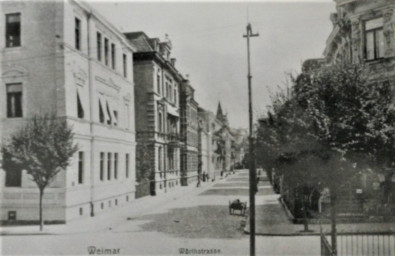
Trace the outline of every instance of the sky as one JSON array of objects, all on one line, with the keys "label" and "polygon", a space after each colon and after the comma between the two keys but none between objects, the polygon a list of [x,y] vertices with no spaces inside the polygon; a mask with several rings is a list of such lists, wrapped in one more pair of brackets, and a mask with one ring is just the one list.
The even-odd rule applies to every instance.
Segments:
[{"label": "sky", "polygon": [[247,43],[243,36],[246,32],[246,24],[250,22],[254,33],[259,33],[258,37],[251,38],[251,60],[253,112],[255,120],[265,115],[271,102],[270,96],[287,85],[289,74],[296,74],[300,72],[302,63],[305,59],[322,57],[326,41],[333,27],[328,15],[336,10],[334,1],[326,0],[252,1],[178,1],[174,2],[162,1],[139,2],[133,1],[106,1],[97,2],[89,1],[91,5],[122,32],[144,31],[149,37],[164,39],[167,33],[173,45],[171,56],[177,59],[176,67],[182,75],[189,75],[189,79],[195,90],[195,98],[201,107],[215,113],[219,100],[232,128],[248,128]]}]

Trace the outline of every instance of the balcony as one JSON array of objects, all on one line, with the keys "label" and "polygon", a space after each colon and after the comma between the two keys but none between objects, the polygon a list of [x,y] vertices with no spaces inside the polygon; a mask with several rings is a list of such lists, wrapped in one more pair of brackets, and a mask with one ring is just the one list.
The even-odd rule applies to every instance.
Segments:
[{"label": "balcony", "polygon": [[181,138],[180,134],[178,133],[167,133],[166,135],[166,139],[169,145],[169,146],[178,147],[180,146]]}]

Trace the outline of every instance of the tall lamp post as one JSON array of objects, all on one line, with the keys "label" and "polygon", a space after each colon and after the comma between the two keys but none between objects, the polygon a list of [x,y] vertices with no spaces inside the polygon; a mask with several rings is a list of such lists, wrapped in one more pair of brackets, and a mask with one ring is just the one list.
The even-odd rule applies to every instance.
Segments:
[{"label": "tall lamp post", "polygon": [[248,82],[248,89],[249,111],[249,157],[250,155],[249,162],[249,190],[250,212],[250,255],[253,256],[255,255],[255,194],[257,191],[256,175],[255,162],[254,143],[253,138],[253,119],[252,104],[251,81],[252,77],[251,73],[250,54],[250,37],[256,37],[260,35],[257,33],[253,34],[250,22],[246,28],[247,33],[243,37],[247,38],[247,44],[248,66],[248,76],[247,74]]}]

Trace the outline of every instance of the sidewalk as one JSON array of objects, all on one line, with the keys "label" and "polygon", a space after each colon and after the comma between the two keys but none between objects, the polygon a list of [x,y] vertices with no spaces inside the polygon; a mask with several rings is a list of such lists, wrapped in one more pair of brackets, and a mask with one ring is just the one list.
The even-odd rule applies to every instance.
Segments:
[{"label": "sidewalk", "polygon": [[[274,193],[268,196],[256,196],[256,235],[269,236],[297,236],[306,235],[308,236],[320,234],[320,224],[309,224],[309,229],[312,232],[303,232],[304,228],[303,224],[293,224],[287,212],[288,210],[283,207],[279,200],[280,196]],[[395,234],[395,223],[351,223],[349,224],[341,223],[337,225],[337,234]],[[330,224],[322,224],[322,228],[325,233],[329,233],[331,229]],[[250,233],[249,218],[245,230],[246,233]]]},{"label": "sidewalk", "polygon": [[178,188],[165,194],[161,194],[156,196],[148,196],[136,199],[130,203],[98,214],[93,217],[86,217],[72,220],[65,224],[44,225],[44,229],[40,233],[38,225],[8,226],[0,227],[0,236],[11,235],[44,235],[67,234],[74,234],[90,232],[94,232],[110,230],[114,227],[120,225],[128,220],[135,219],[147,214],[152,211],[165,204],[183,197],[195,195],[204,191],[216,184],[224,182],[227,179],[219,179],[214,182],[202,182],[200,187],[196,189],[196,184],[192,184],[189,186]]}]

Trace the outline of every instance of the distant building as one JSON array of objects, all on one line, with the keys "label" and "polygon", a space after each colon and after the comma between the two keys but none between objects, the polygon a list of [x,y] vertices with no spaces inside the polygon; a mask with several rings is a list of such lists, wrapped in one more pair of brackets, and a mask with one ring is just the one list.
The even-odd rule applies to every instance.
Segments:
[{"label": "distant building", "polygon": [[211,143],[212,139],[212,135],[210,129],[209,121],[208,112],[202,108],[199,107],[198,111],[199,121],[199,155],[200,161],[199,166],[200,168],[199,173],[208,175],[211,180],[214,176],[213,173],[211,161],[212,151],[212,145]]},{"label": "distant building", "polygon": [[234,163],[235,166],[241,166],[244,158],[245,152],[245,150],[248,146],[248,132],[246,129],[240,128],[238,129],[231,129],[231,133],[233,138],[234,144],[233,148],[232,146],[232,151]]},{"label": "distant building", "polygon": [[223,141],[222,150],[222,154],[223,162],[222,171],[230,171],[232,167],[233,163],[232,156],[232,142],[233,138],[230,129],[226,113],[224,114],[220,103],[219,102],[217,110],[216,119],[218,123],[220,126],[219,130],[220,136]]},{"label": "distant building", "polygon": [[208,165],[210,166],[208,173],[211,179],[216,179],[220,174],[221,173],[223,164],[219,153],[218,140],[218,135],[220,135],[216,132],[221,128],[221,124],[220,123],[216,118],[214,113],[210,111],[206,111],[204,112],[204,116],[206,119],[208,132],[209,142],[208,149],[209,161]]},{"label": "distant building", "polygon": [[183,79],[175,67],[175,58],[170,58],[172,45],[168,38],[162,42],[157,38],[150,38],[143,32],[124,33],[129,41],[136,47],[137,51],[133,56],[134,60],[136,117],[137,157],[137,168],[138,176],[137,197],[143,196],[149,194],[154,195],[158,193],[166,192],[180,185],[180,91],[180,87]]},{"label": "distant building", "polygon": [[[65,118],[68,124],[72,126],[75,134],[74,138],[79,147],[67,171],[61,171],[45,191],[44,200],[44,220],[49,221],[64,222],[79,217],[90,216],[126,203],[134,199],[135,163],[133,56],[134,48],[119,31],[89,6],[78,1],[2,1],[0,11],[3,21],[0,31],[1,64],[0,93],[0,143],[4,142],[31,117],[35,114],[53,111],[60,118]],[[38,206],[39,191],[36,185],[25,171],[5,170],[0,172],[1,180],[0,220],[38,220],[39,213]]]},{"label": "distant building", "polygon": [[198,134],[198,104],[194,97],[194,89],[191,85],[189,80],[187,77],[182,83],[180,90],[180,103],[181,125],[181,137],[182,141],[181,152],[181,182],[183,186],[185,186],[193,182],[197,182],[198,176],[198,167],[199,163],[198,148],[199,141]]}]

